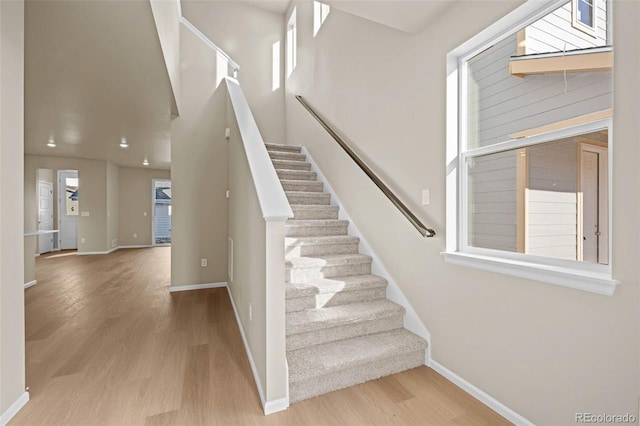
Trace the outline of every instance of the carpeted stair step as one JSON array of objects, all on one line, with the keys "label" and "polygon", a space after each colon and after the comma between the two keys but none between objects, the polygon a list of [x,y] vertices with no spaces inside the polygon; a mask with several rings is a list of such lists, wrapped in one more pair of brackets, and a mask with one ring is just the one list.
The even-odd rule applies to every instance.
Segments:
[{"label": "carpeted stair step", "polygon": [[349,222],[344,220],[327,219],[329,220],[288,220],[285,224],[285,237],[300,237],[323,236],[346,235],[347,233]]},{"label": "carpeted stair step", "polygon": [[282,186],[285,191],[310,192],[323,192],[323,183],[321,182],[310,181],[292,180],[281,179],[280,181]]},{"label": "carpeted stair step", "polygon": [[317,177],[317,173],[309,171],[301,170],[277,170],[276,168],[276,172],[279,179],[294,180],[315,181]]},{"label": "carpeted stair step", "polygon": [[302,310],[335,306],[376,300],[385,298],[387,282],[384,278],[374,275],[355,275],[357,276],[338,277],[318,280],[307,283],[292,283],[286,284],[286,312],[293,312]]},{"label": "carpeted stair step", "polygon": [[420,366],[424,363],[426,343],[423,339],[404,329],[389,331],[325,344],[288,352],[287,357],[290,375],[290,402],[294,403],[323,394]]},{"label": "carpeted stair step", "polygon": [[339,215],[338,211],[339,211],[338,207],[329,205],[291,205],[294,216],[293,220],[317,220],[338,219]]},{"label": "carpeted stair step", "polygon": [[274,151],[291,152],[300,153],[301,151],[301,146],[289,145],[275,144],[269,143],[265,143],[265,145],[268,151]]},{"label": "carpeted stair step", "polygon": [[287,351],[290,351],[322,344],[395,329],[403,327],[403,319],[405,311],[403,307],[385,299],[381,299],[368,302],[364,302],[317,309],[309,309],[286,314],[286,341]]},{"label": "carpeted stair step", "polygon": [[285,281],[292,283],[308,283],[318,279],[357,275],[367,275],[371,273],[371,263],[372,259],[370,256],[359,254],[346,254],[344,255],[334,255],[311,257],[303,257],[291,259],[285,261]]},{"label": "carpeted stair step", "polygon": [[269,157],[273,160],[284,160],[299,161],[304,162],[307,157],[303,154],[295,152],[283,151],[274,151],[268,150]]},{"label": "carpeted stair step", "polygon": [[288,259],[298,257],[305,257],[322,255],[341,254],[353,254],[358,253],[359,238],[354,236],[346,235],[333,235],[329,236],[299,237],[285,237],[285,258]]},{"label": "carpeted stair step", "polygon": [[311,192],[293,191],[289,191],[285,190],[285,194],[288,200],[291,205],[330,205],[331,194],[320,192]]},{"label": "carpeted stair step", "polygon": [[276,170],[298,170],[311,171],[311,164],[303,161],[279,160],[272,160],[273,165]]}]

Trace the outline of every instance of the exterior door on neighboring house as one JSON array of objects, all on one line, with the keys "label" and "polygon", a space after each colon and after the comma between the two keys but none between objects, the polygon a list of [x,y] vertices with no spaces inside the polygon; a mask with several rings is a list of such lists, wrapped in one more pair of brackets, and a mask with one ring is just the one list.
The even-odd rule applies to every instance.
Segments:
[{"label": "exterior door on neighboring house", "polygon": [[171,181],[167,180],[153,180],[153,245],[167,245],[171,243],[171,216],[172,212],[171,199]]},{"label": "exterior door on neighboring house", "polygon": [[581,152],[581,181],[582,203],[582,260],[586,262],[608,264],[608,232],[607,225],[608,221],[607,184],[606,180],[607,172],[607,149],[589,145],[583,145]]},{"label": "exterior door on neighboring house", "polygon": [[[38,231],[48,231],[53,230],[53,184],[50,182],[38,181]],[[53,246],[54,234],[45,234],[38,237],[39,245],[39,253],[41,254],[53,251]]]},{"label": "exterior door on neighboring house", "polygon": [[59,180],[58,199],[59,241],[59,247],[61,250],[74,249],[78,249],[78,235],[77,230],[78,226],[79,194],[79,184],[77,171],[58,171]]}]

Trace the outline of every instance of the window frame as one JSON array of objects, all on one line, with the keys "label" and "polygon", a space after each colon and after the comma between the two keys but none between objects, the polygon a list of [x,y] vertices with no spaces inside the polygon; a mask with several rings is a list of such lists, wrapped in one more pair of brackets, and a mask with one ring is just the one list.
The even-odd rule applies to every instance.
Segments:
[{"label": "window frame", "polygon": [[297,65],[297,14],[296,7],[294,7],[288,19],[287,24],[286,39],[287,43],[286,56],[287,74],[287,78],[291,76]]},{"label": "window frame", "polygon": [[597,9],[596,0],[591,0],[592,2],[591,9],[592,7],[592,21],[593,25],[590,26],[581,21],[578,16],[580,2],[585,0],[571,0],[572,18],[572,24],[573,28],[583,32],[588,35],[595,38],[597,37],[596,30],[597,32]]},{"label": "window frame", "polygon": [[[468,109],[467,92],[468,60],[476,55],[564,4],[567,0],[558,0],[541,7],[536,1],[529,1],[491,26],[447,54],[447,153],[446,157],[447,171],[446,230],[446,250],[442,253],[445,260],[450,263],[482,269],[611,296],[619,282],[612,278],[613,249],[612,238],[612,194],[613,131],[611,118],[592,121],[550,132],[501,142],[490,146],[467,149]],[[608,186],[609,265],[604,265],[488,249],[468,246],[467,158],[535,145],[595,130],[600,130],[606,127],[609,131]]]}]

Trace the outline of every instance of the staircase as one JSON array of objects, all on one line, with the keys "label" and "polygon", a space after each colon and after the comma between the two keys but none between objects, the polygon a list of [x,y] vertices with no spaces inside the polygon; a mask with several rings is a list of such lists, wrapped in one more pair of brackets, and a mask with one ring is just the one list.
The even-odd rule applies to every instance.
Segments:
[{"label": "staircase", "polygon": [[316,177],[299,146],[265,144],[294,213],[294,219],[287,221],[285,238],[286,284],[286,341],[289,370],[290,399],[292,403],[419,366],[425,362],[426,341],[403,328],[404,308],[385,298],[387,282],[384,278],[371,274],[371,257],[358,253],[359,238],[347,234],[348,221],[338,220],[338,208],[330,204],[331,195],[323,192],[323,183],[316,181]]}]

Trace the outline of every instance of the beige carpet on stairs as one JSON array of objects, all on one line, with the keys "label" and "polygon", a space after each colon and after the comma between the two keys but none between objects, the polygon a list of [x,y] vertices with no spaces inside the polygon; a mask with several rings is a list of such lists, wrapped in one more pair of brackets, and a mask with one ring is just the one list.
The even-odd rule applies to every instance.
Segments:
[{"label": "beige carpet on stairs", "polygon": [[348,222],[338,218],[339,209],[331,204],[331,194],[323,192],[323,186],[298,146],[267,144],[268,151],[294,213],[294,218],[287,221],[285,238],[287,335],[287,358],[289,366],[290,399],[292,403],[419,366],[424,363],[426,346],[425,340],[403,328],[404,308],[386,299],[385,294],[387,283],[384,278],[371,274],[371,257],[358,253],[358,237],[348,235]]}]

